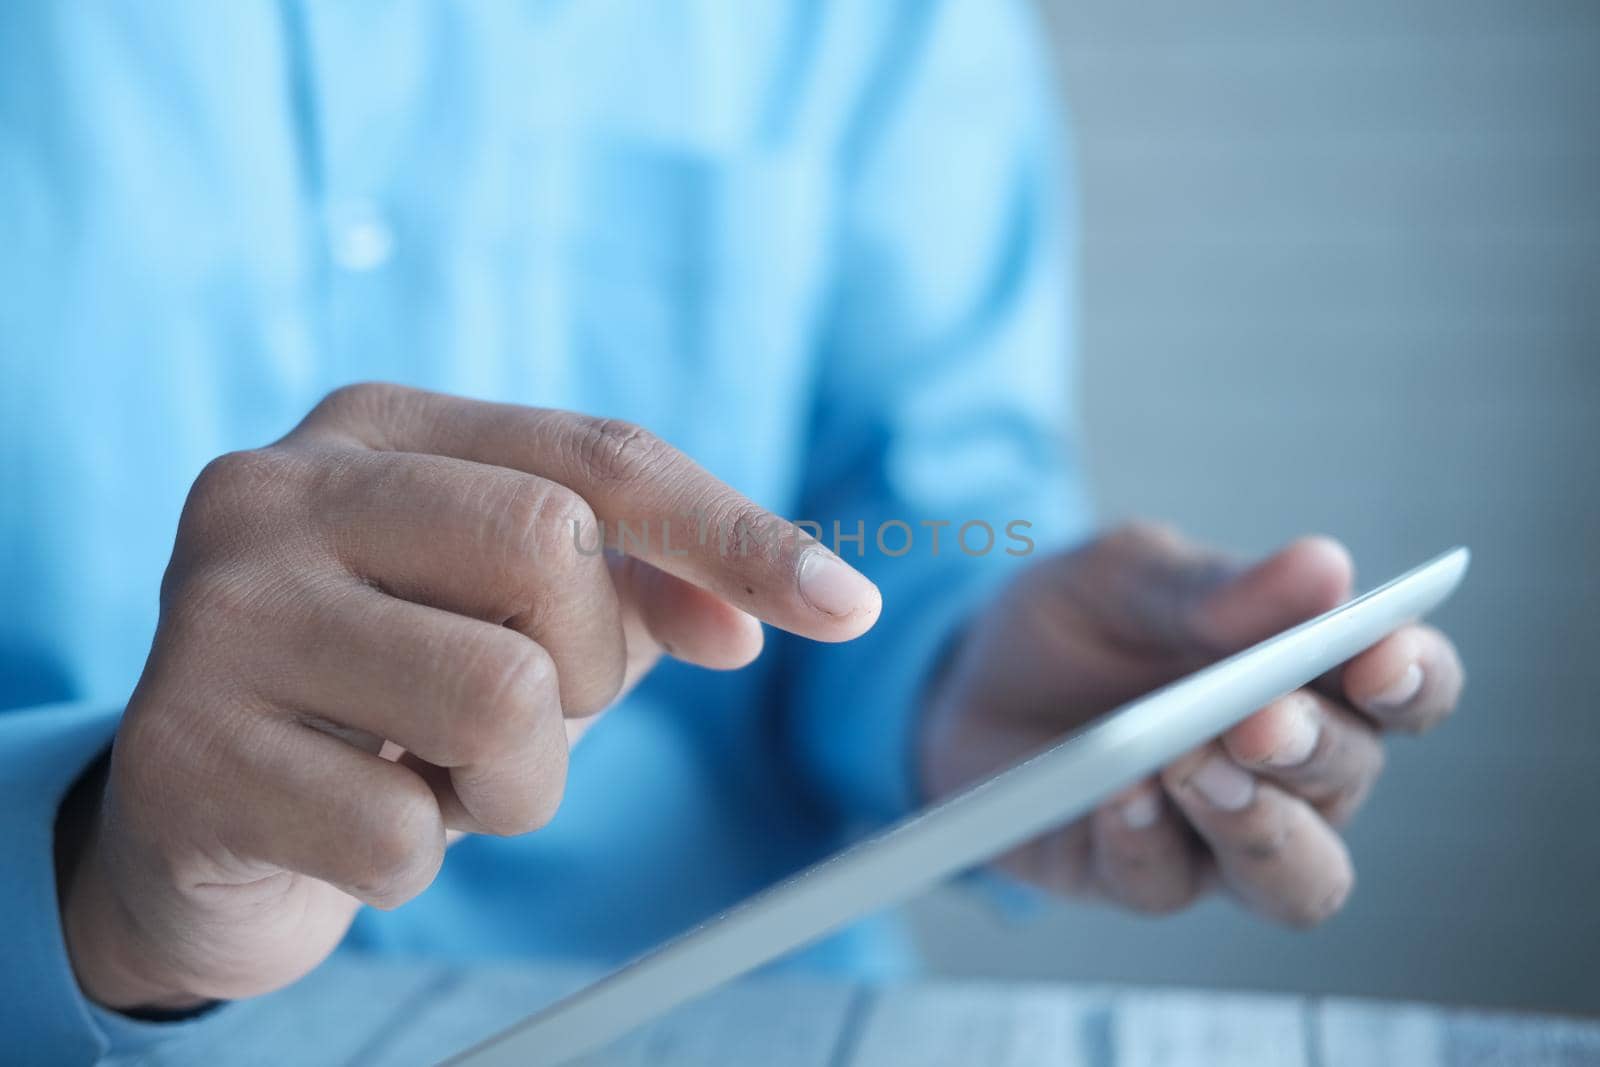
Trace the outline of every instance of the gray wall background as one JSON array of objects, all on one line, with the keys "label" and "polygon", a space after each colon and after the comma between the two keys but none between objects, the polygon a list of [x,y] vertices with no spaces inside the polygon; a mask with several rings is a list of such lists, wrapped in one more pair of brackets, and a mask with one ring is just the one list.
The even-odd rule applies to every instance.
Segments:
[{"label": "gray wall background", "polygon": [[1171,920],[1134,919],[1091,907],[1063,908],[1034,923],[1008,924],[951,890],[916,909],[935,966],[947,972],[1348,993],[1600,1012],[1600,387],[1600,3],[1584,0],[1349,0],[1335,2],[1054,0],[1050,5],[1083,180],[1084,416],[1105,517],[1163,516],[1220,545],[1256,553],[1307,530],[1340,535],[1373,581],[1459,541],[1475,549],[1474,574],[1441,620],[1458,638],[1472,677],[1460,716],[1424,741],[1394,743],[1389,772],[1350,835],[1361,883],[1345,914],[1311,934],[1277,931],[1218,901]]}]

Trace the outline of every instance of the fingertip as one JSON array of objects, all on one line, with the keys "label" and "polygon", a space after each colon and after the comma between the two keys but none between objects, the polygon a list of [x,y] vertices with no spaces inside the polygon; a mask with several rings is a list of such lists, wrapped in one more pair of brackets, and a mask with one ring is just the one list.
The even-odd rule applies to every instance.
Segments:
[{"label": "fingertip", "polygon": [[1101,809],[1114,816],[1120,829],[1136,832],[1145,831],[1156,826],[1162,818],[1164,805],[1161,789],[1154,782],[1144,781],[1124,791],[1110,801]]},{"label": "fingertip", "polygon": [[835,554],[819,546],[812,546],[803,553],[796,568],[796,583],[801,600],[816,614],[828,621],[816,633],[816,639],[833,642],[851,640],[870,630],[881,613],[883,596],[875,583]]},{"label": "fingertip", "polygon": [[1335,837],[1337,847],[1331,850],[1325,862],[1329,865],[1322,874],[1320,891],[1268,905],[1267,910],[1292,929],[1309,930],[1333,918],[1345,907],[1354,891],[1356,883],[1356,874],[1353,862],[1343,842]]},{"label": "fingertip", "polygon": [[1275,727],[1274,705],[1269,704],[1228,730],[1221,738],[1222,746],[1234,760],[1246,765],[1255,765],[1263,763],[1272,750],[1272,739]]},{"label": "fingertip", "polygon": [[1330,609],[1348,598],[1354,586],[1355,566],[1351,553],[1339,540],[1326,535],[1316,534],[1296,538],[1278,554],[1290,563],[1313,605],[1320,605],[1322,610]]},{"label": "fingertip", "polygon": [[827,644],[847,643],[863,636],[874,628],[882,613],[881,598],[874,587],[874,595],[862,607],[846,616],[823,618],[817,624],[806,629],[793,631],[808,639]]},{"label": "fingertip", "polygon": [[1198,603],[1196,610],[1196,629],[1219,651],[1232,650],[1262,639],[1331,609],[1348,598],[1352,588],[1354,569],[1348,552],[1336,541],[1323,535],[1299,538],[1226,582]]},{"label": "fingertip", "polygon": [[665,654],[681,662],[715,670],[741,669],[759,656],[765,644],[761,621],[711,592],[643,563],[633,568],[643,574],[634,579],[634,588],[641,593],[636,602],[651,636]]},{"label": "fingertip", "polygon": [[883,604],[881,592],[875,583],[869,582],[871,591],[860,611],[853,619],[856,628],[850,639],[862,636],[874,628],[881,617]]},{"label": "fingertip", "polygon": [[747,666],[759,657],[764,648],[764,630],[759,620],[743,611],[707,595],[704,605],[707,617],[684,647],[668,650],[673,657],[708,669],[722,671],[737,670]]},{"label": "fingertip", "polygon": [[1298,690],[1272,702],[1228,731],[1222,738],[1223,747],[1235,761],[1247,767],[1294,767],[1306,761],[1315,749],[1318,739],[1317,708],[1314,699],[1304,692]]},{"label": "fingertip", "polygon": [[756,660],[764,649],[764,628],[758,619],[742,611],[729,607],[734,614],[723,649],[722,659],[713,669],[736,670],[745,667]]},{"label": "fingertip", "polygon": [[1342,675],[1345,694],[1351,703],[1374,714],[1390,713],[1408,703],[1422,690],[1425,679],[1421,664],[1422,642],[1420,629],[1413,625],[1397,630],[1347,663]]},{"label": "fingertip", "polygon": [[1186,752],[1163,767],[1158,776],[1163,789],[1171,796],[1199,766],[1214,748],[1214,744],[1208,743]]},{"label": "fingertip", "polygon": [[1146,780],[1118,794],[1098,809],[1091,826],[1093,871],[1098,890],[1111,901],[1138,912],[1155,915],[1174,913],[1192,903],[1203,889],[1198,852],[1187,837],[1158,780]]}]

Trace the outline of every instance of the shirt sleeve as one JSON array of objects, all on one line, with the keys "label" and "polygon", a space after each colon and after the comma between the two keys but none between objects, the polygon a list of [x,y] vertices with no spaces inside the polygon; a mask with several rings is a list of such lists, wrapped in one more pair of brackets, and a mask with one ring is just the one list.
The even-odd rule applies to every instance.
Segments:
[{"label": "shirt sleeve", "polygon": [[842,191],[836,288],[825,333],[802,516],[822,524],[822,541],[837,549],[878,583],[885,597],[882,618],[869,636],[842,646],[785,643],[791,739],[805,775],[845,816],[870,820],[897,817],[918,802],[912,751],[922,687],[964,621],[1035,555],[1082,538],[1091,520],[1071,420],[1070,368],[1073,293],[1067,252],[1075,241],[1059,116],[1040,29],[1022,3],[961,0],[920,7],[888,35],[895,49],[867,94],[840,158]]},{"label": "shirt sleeve", "polygon": [[54,852],[54,833],[57,811],[74,782],[111,742],[122,709],[77,703],[0,711],[0,837],[11,851],[0,887],[0,912],[6,916],[7,965],[0,969],[0,1028],[7,1063],[92,1063],[109,1054],[139,1055],[159,1042],[180,1036],[195,1022],[155,1023],[128,1018],[95,1006],[79,990],[66,949],[60,921]]}]

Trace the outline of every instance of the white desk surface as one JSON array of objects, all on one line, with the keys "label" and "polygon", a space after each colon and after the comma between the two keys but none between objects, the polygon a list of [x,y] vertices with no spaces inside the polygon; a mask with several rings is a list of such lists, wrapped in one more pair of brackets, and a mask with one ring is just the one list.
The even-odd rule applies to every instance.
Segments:
[{"label": "white desk surface", "polygon": [[[1343,999],[1068,985],[945,981],[874,987],[784,978],[755,978],[724,989],[667,1017],[581,1064],[623,1067],[1023,1067],[1228,1067],[1336,1067],[1383,1064],[1413,1067],[1600,1065],[1600,1019],[1577,1020]],[[345,1064],[379,1067],[432,1063],[475,1042],[583,982],[584,974],[515,966],[453,967],[338,956],[301,983],[271,996],[232,1007],[142,1062],[188,1067],[203,1064]]]}]

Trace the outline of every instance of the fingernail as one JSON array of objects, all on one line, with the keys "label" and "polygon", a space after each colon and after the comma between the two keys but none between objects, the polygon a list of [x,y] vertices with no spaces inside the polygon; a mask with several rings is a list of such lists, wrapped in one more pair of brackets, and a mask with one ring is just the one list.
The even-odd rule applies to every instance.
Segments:
[{"label": "fingernail", "polygon": [[1125,825],[1131,830],[1143,830],[1154,826],[1160,815],[1160,799],[1158,794],[1149,790],[1144,790],[1121,803],[1119,812]]},{"label": "fingernail", "polygon": [[1253,799],[1255,788],[1255,779],[1251,774],[1224,757],[1211,754],[1188,779],[1187,783],[1214,807],[1227,811],[1238,811],[1247,806]]},{"label": "fingernail", "polygon": [[1381,709],[1394,709],[1406,704],[1416,697],[1423,685],[1424,675],[1420,665],[1412,663],[1395,683],[1370,699],[1369,704],[1373,707]]},{"label": "fingernail", "polygon": [[1309,759],[1317,744],[1320,734],[1320,726],[1312,700],[1302,694],[1289,702],[1280,720],[1283,737],[1282,743],[1263,760],[1267,765],[1284,768],[1297,766]]},{"label": "fingernail", "polygon": [[869,580],[837,557],[823,549],[810,548],[802,556],[798,570],[798,584],[801,597],[815,610],[831,616],[846,616],[857,610],[870,607],[875,594],[875,588]]}]

